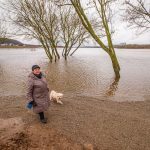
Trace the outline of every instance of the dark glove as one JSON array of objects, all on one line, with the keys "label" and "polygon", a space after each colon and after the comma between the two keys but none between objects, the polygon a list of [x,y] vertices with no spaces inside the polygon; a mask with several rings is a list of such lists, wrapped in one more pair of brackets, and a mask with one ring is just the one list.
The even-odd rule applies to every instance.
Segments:
[{"label": "dark glove", "polygon": [[35,106],[33,107],[37,106],[37,103],[34,101],[32,101],[27,104],[27,108],[31,109],[33,106]]},{"label": "dark glove", "polygon": [[37,104],[35,101],[32,101],[32,103],[34,107],[38,105]]},{"label": "dark glove", "polygon": [[32,101],[27,104],[27,108],[30,109],[34,106],[33,105]]}]

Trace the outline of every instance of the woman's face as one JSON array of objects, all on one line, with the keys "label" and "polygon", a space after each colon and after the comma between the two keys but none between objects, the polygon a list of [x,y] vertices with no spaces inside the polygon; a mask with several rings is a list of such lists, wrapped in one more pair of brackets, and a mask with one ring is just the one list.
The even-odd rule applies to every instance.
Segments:
[{"label": "woman's face", "polygon": [[40,75],[40,71],[41,72],[39,68],[37,68],[33,70],[33,73],[38,75],[39,73]]}]

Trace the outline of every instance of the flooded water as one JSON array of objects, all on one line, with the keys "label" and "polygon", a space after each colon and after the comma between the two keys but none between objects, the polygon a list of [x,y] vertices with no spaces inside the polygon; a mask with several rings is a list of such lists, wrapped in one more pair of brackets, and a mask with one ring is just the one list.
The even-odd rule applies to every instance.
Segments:
[{"label": "flooded water", "polygon": [[49,86],[52,89],[63,93],[68,97],[73,97],[77,99],[80,97],[84,97],[88,99],[93,98],[96,100],[101,100],[99,99],[117,101],[121,102],[126,101],[140,101],[149,100],[150,98],[150,50],[143,50],[121,49],[123,50],[116,49],[116,51],[121,68],[121,77],[118,83],[114,81],[114,75],[110,59],[106,53],[102,49],[94,48],[81,48],[76,52],[74,56],[68,58],[67,62],[63,58],[55,63],[49,63],[47,58],[43,49],[0,49],[0,95],[2,96],[21,95],[25,95],[26,89],[26,83],[28,74],[31,72],[31,66],[34,64],[39,64],[43,72],[48,71],[47,78]]}]

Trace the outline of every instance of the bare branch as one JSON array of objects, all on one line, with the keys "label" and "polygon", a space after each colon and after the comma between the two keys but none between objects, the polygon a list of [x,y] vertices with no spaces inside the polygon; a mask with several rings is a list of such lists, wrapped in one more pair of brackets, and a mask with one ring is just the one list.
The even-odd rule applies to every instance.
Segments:
[{"label": "bare branch", "polygon": [[142,33],[149,30],[150,28],[150,3],[146,3],[146,1],[144,0],[136,0],[136,3],[134,3],[128,0],[126,0],[125,3],[126,7],[127,7],[125,11],[125,16],[124,14],[123,19],[129,23],[129,27],[133,27],[135,28]]},{"label": "bare branch", "polygon": [[[120,72],[119,74],[120,68],[115,52],[112,41],[112,33],[110,24],[111,25],[112,25],[110,20],[112,15],[111,14],[110,3],[112,3],[116,1],[114,0],[86,0],[88,1],[88,5],[91,5],[87,7],[86,6],[84,2],[86,1],[78,0],[70,0],[70,1],[76,12],[81,22],[84,27],[89,33],[91,36],[104,51],[107,52],[111,59],[114,71],[117,78],[121,77],[120,76]],[[100,28],[99,33],[95,28],[97,25],[97,23],[93,25],[93,21],[92,23],[90,17],[91,11],[92,13],[94,8],[97,13],[99,26]],[[102,41],[102,37],[105,36],[106,34],[107,40],[107,44],[106,44]],[[63,4],[67,4],[68,2],[68,0],[61,0],[60,2]],[[104,36],[99,36],[99,35],[103,35]]]}]

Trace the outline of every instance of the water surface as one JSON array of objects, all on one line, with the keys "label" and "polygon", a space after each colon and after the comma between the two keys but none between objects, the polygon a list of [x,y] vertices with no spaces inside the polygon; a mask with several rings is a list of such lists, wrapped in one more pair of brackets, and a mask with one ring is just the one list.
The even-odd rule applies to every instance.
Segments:
[{"label": "water surface", "polygon": [[94,48],[81,48],[71,57],[69,57],[67,61],[61,59],[55,63],[49,63],[43,49],[0,49],[0,95],[3,96],[20,95],[24,95],[26,91],[26,87],[27,77],[31,70],[31,66],[34,64],[39,64],[44,72],[48,71],[47,77],[48,83],[50,88],[57,91],[64,93],[67,97],[71,96],[77,99],[80,97],[95,98],[95,100],[110,100],[122,102],[125,101],[140,101],[149,100],[150,98],[150,50],[146,50],[140,49],[136,50],[128,49],[116,49],[116,51],[121,68],[121,77],[118,83],[114,81],[114,74],[111,63],[110,59],[106,53],[102,49]]}]

